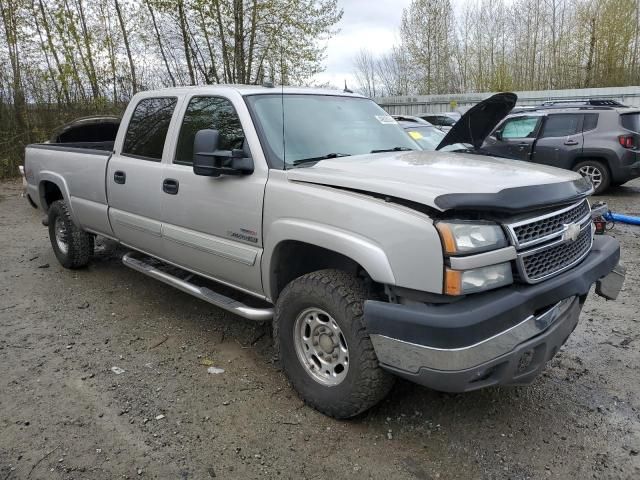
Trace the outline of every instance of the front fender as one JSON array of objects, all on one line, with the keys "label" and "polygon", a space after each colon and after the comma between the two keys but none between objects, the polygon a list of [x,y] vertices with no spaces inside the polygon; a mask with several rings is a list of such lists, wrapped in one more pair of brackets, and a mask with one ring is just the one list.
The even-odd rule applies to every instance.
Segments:
[{"label": "front fender", "polygon": [[382,248],[373,240],[352,232],[329,225],[296,218],[283,218],[277,220],[271,225],[269,234],[264,245],[263,265],[262,272],[263,284],[265,292],[271,292],[271,263],[277,246],[284,241],[298,241],[327,249],[343,255],[351,259],[364,268],[374,281],[385,284],[395,284],[395,277],[388,258]]}]

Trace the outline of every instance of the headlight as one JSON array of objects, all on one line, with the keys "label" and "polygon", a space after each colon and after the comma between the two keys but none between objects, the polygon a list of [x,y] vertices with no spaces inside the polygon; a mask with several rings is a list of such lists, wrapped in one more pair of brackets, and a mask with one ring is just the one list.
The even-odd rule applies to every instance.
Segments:
[{"label": "headlight", "polygon": [[445,272],[445,294],[450,295],[463,295],[476,292],[501,287],[513,283],[510,261],[509,262],[467,270],[454,270],[447,268]]},{"label": "headlight", "polygon": [[489,223],[456,221],[452,222],[438,222],[436,226],[441,237],[446,255],[455,255],[471,253],[476,253],[501,248],[507,246],[507,240],[500,226]]}]

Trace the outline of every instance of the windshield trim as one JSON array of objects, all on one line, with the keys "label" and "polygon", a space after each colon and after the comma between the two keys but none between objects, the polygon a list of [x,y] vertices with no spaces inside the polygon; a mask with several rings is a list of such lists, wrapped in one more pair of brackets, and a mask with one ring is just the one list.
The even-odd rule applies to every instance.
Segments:
[{"label": "windshield trim", "polygon": [[[266,134],[249,99],[254,97],[277,96],[285,95],[286,96],[307,96],[324,97],[347,98],[355,100],[371,102],[377,105],[373,100],[367,97],[328,93],[327,94],[319,93],[307,93],[303,92],[297,93],[289,93],[285,91],[283,95],[278,89],[274,89],[274,93],[258,93],[243,95],[243,99],[248,110],[255,130],[258,136],[262,150],[266,160],[269,169],[288,170],[286,161],[281,161],[270,145],[266,138]],[[402,126],[398,125],[400,129],[404,130]],[[358,155],[349,155],[353,157]]]}]

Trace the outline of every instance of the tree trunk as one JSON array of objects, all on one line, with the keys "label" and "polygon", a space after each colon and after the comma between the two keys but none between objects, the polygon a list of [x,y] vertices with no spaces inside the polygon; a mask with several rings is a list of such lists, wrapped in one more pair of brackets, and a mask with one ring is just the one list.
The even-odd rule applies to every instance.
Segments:
[{"label": "tree trunk", "polygon": [[257,0],[253,0],[252,6],[251,21],[250,33],[249,46],[247,66],[244,83],[251,83],[251,78],[253,61],[254,57],[255,41],[257,26],[257,16],[258,4]]},{"label": "tree trunk", "polygon": [[30,140],[30,134],[27,115],[26,105],[21,76],[21,69],[19,43],[16,35],[17,31],[16,11],[17,9],[12,0],[0,0],[0,13],[4,26],[13,79],[12,78],[13,101],[15,120],[16,132],[22,139],[24,144],[28,144]]},{"label": "tree trunk", "polygon": [[39,0],[39,7],[42,17],[42,25],[45,31],[48,47],[54,59],[59,77],[62,92],[67,103],[71,102],[68,82],[60,61],[57,50],[54,46],[52,41],[53,37],[49,25],[46,12],[42,0]]},{"label": "tree trunk", "polygon": [[209,54],[211,63],[210,73],[214,76],[215,82],[219,84],[220,80],[216,65],[215,58],[215,53],[213,49],[207,29],[205,20],[204,15],[200,8],[198,11],[200,17],[202,33],[203,33]]},{"label": "tree trunk", "polygon": [[228,47],[222,21],[222,17],[220,7],[220,0],[216,0],[215,2],[216,10],[216,16],[219,32],[219,39],[221,43],[222,49],[223,61],[224,83],[233,83],[235,79],[233,74],[229,57]]},{"label": "tree trunk", "polygon": [[596,44],[596,18],[592,16],[590,23],[591,29],[590,33],[590,37],[588,57],[585,74],[585,80],[584,87],[586,88],[590,86],[592,74],[594,53]]},{"label": "tree trunk", "polygon": [[145,1],[148,8],[152,21],[156,38],[160,52],[172,85],[174,88],[176,85],[175,78],[172,73],[164,50],[160,34],[153,9],[149,1]]},{"label": "tree trunk", "polygon": [[121,8],[120,7],[119,0],[114,0],[115,7],[119,22],[122,31],[123,37],[123,42],[124,42],[131,73],[132,89],[132,93],[136,95],[138,86],[135,71],[134,61],[133,60],[129,43],[129,40],[122,14]]},{"label": "tree trunk", "polygon": [[40,47],[44,56],[47,65],[47,69],[53,85],[55,92],[58,105],[60,107],[63,103],[63,98],[56,74],[51,63],[50,59],[42,32],[39,20],[38,21],[35,3],[32,3],[32,11],[34,19],[34,23],[40,42]]},{"label": "tree trunk", "polygon": [[186,21],[184,8],[184,4],[183,0],[178,0],[177,7],[178,5],[178,17],[179,23],[183,44],[184,52],[186,59],[190,82],[190,85],[195,85],[196,83],[192,61],[186,24]]},{"label": "tree trunk", "polygon": [[76,0],[77,5],[80,18],[81,27],[83,35],[84,44],[86,51],[88,67],[88,71],[87,71],[94,98],[95,100],[100,96],[100,90],[93,59],[90,36],[87,28],[85,15],[81,0]]}]

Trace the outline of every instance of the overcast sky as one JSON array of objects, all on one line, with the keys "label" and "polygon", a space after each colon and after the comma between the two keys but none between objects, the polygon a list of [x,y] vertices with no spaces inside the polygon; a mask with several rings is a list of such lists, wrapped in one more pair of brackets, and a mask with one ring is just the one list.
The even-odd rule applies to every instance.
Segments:
[{"label": "overcast sky", "polygon": [[374,53],[378,54],[386,52],[398,39],[398,33],[403,9],[410,4],[412,0],[340,0],[339,5],[344,11],[342,19],[338,25],[340,32],[328,41],[326,53],[325,71],[314,78],[319,83],[329,82],[336,87],[343,87],[345,78],[351,88],[356,86],[353,76],[353,58],[361,48],[365,48]]}]

